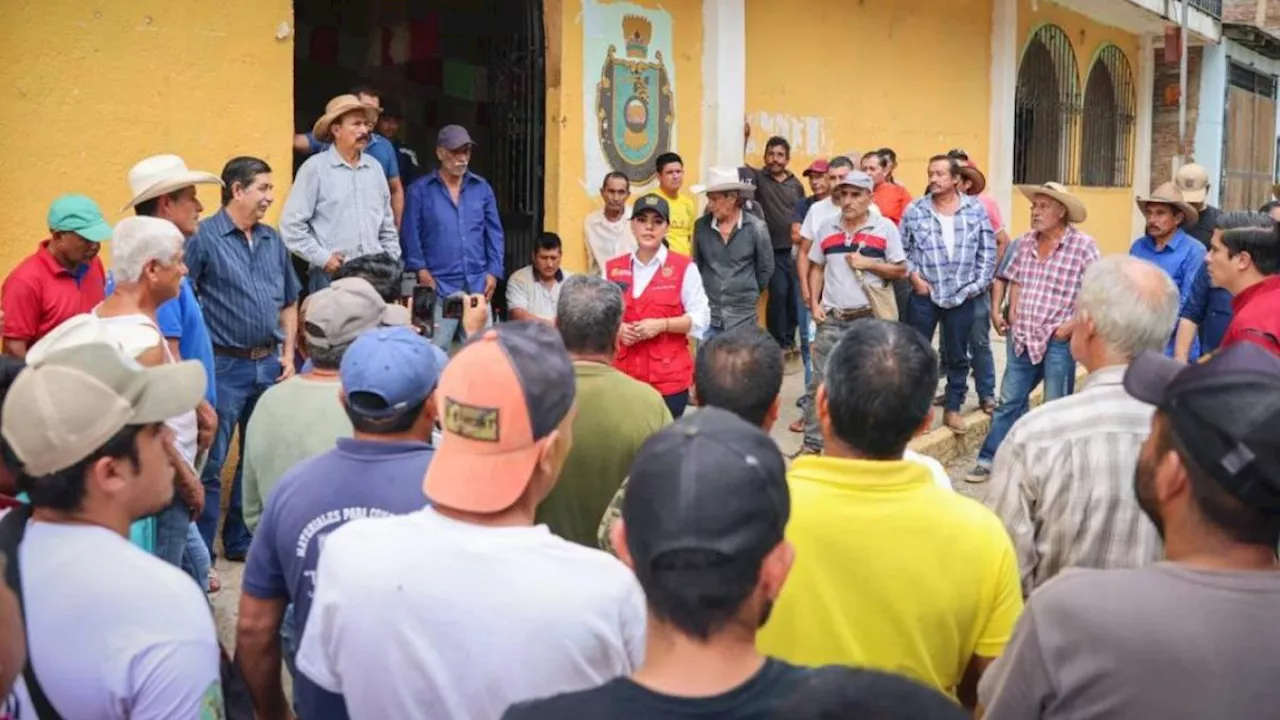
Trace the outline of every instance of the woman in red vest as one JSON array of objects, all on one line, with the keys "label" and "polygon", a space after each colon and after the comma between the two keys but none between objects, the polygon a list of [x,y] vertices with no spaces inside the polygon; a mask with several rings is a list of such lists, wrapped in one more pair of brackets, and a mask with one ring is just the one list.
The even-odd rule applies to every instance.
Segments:
[{"label": "woman in red vest", "polygon": [[679,418],[686,408],[693,379],[693,360],[689,349],[688,336],[699,338],[710,324],[710,310],[700,274],[686,256],[668,251],[664,244],[669,224],[669,207],[666,200],[655,193],[640,198],[633,206],[631,224],[637,247],[635,253],[616,257],[606,263],[605,277],[623,289],[624,313],[615,365],[621,371],[654,387],[663,397],[674,418]]}]

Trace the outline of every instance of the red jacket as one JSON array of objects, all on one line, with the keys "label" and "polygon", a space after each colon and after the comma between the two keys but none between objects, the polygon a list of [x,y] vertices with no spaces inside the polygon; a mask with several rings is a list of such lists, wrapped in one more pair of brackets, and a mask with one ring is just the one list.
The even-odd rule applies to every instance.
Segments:
[{"label": "red jacket", "polygon": [[[692,263],[686,256],[668,251],[666,260],[638,298],[633,298],[632,290],[634,279],[631,255],[621,256],[606,262],[606,278],[622,287],[624,301],[623,323],[658,318],[677,318],[687,314],[680,297],[684,276]],[[619,370],[636,379],[651,385],[663,395],[672,395],[688,390],[693,380],[693,364],[686,334],[662,333],[655,337],[630,346],[620,346],[614,364]]]},{"label": "red jacket", "polygon": [[1252,342],[1280,355],[1280,275],[1269,277],[1238,294],[1232,301],[1234,314],[1221,344],[1222,348],[1241,342]]}]

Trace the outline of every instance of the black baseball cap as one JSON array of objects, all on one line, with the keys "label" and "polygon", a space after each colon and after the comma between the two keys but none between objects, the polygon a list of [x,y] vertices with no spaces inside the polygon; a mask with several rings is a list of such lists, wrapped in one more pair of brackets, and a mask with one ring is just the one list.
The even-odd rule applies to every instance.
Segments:
[{"label": "black baseball cap", "polygon": [[649,193],[639,198],[633,206],[632,217],[636,218],[644,211],[651,211],[657,213],[664,221],[669,222],[670,214],[668,202],[658,194],[654,193]]},{"label": "black baseball cap", "polygon": [[775,442],[762,429],[723,409],[709,407],[695,411],[647,439],[634,459],[621,513],[626,527],[626,541],[637,575],[643,580],[652,572],[655,561],[667,552],[686,550],[714,551],[730,559],[757,562],[782,541],[791,508],[785,462]]},{"label": "black baseball cap", "polygon": [[1280,357],[1253,343],[1241,343],[1222,350],[1201,363],[1187,365],[1149,350],[1132,362],[1125,374],[1124,387],[1131,396],[1158,407],[1166,416],[1181,447],[1192,462],[1246,505],[1271,512],[1280,512]]}]

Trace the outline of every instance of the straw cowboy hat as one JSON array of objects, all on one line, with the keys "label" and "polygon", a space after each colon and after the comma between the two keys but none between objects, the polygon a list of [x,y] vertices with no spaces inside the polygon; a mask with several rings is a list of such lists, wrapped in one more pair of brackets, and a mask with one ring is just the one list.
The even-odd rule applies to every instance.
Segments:
[{"label": "straw cowboy hat", "polygon": [[738,168],[734,167],[712,167],[708,169],[707,179],[704,184],[692,186],[693,192],[699,194],[710,192],[728,192],[733,191],[737,192],[754,191],[754,186],[741,181]]},{"label": "straw cowboy hat", "polygon": [[962,178],[970,182],[971,186],[968,194],[973,195],[979,195],[985,190],[986,182],[985,176],[977,166],[970,162],[966,161],[958,161],[959,167],[959,173]]},{"label": "straw cowboy hat", "polygon": [[223,183],[218,176],[207,172],[190,170],[180,156],[169,154],[162,154],[146,158],[134,165],[128,173],[128,181],[132,198],[121,210],[127,211],[141,203],[189,186],[204,184],[215,184],[221,187]]},{"label": "straw cowboy hat", "polygon": [[1065,206],[1067,210],[1067,221],[1071,223],[1081,223],[1087,220],[1088,214],[1086,206],[1063,185],[1055,182],[1047,182],[1041,185],[1020,185],[1016,188],[1029,200],[1034,201],[1036,196],[1041,195],[1051,198]]},{"label": "straw cowboy hat", "polygon": [[1185,197],[1177,188],[1173,182],[1167,182],[1157,187],[1148,197],[1139,197],[1135,200],[1140,210],[1145,212],[1147,204],[1156,203],[1169,205],[1181,212],[1184,216],[1183,226],[1190,226],[1197,223],[1199,216],[1198,211],[1186,201]]},{"label": "straw cowboy hat", "polygon": [[354,95],[345,94],[334,97],[326,105],[325,112],[316,122],[313,127],[313,134],[318,142],[330,142],[330,126],[344,115],[351,112],[364,111],[372,125],[379,117],[379,110],[373,106],[363,103]]}]

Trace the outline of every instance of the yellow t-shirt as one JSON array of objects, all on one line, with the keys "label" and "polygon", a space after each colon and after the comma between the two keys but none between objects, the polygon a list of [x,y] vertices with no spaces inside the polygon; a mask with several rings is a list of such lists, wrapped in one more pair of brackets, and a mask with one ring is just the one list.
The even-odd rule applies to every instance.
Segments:
[{"label": "yellow t-shirt", "polygon": [[1010,637],[1023,605],[1015,556],[1010,539],[998,518],[980,503],[936,486],[926,466],[908,461],[884,462],[802,456],[793,463],[788,476],[792,508],[786,535],[796,548],[795,562],[767,624],[757,638],[760,652],[802,665],[844,664],[902,673],[953,695],[972,656],[998,657]]},{"label": "yellow t-shirt", "polygon": [[667,238],[669,249],[691,258],[692,250],[692,237],[694,225],[697,218],[696,206],[692,197],[684,193],[679,193],[673,198],[660,189],[660,194],[669,202],[670,218]]}]

